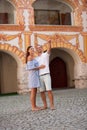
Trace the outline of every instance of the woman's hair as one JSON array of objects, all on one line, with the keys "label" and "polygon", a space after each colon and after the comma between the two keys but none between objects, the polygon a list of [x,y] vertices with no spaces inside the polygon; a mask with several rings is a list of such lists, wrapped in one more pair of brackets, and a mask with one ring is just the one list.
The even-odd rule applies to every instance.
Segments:
[{"label": "woman's hair", "polygon": [[29,55],[30,55],[29,50],[32,46],[28,46],[27,48],[26,55],[26,62],[27,64],[27,59]]}]

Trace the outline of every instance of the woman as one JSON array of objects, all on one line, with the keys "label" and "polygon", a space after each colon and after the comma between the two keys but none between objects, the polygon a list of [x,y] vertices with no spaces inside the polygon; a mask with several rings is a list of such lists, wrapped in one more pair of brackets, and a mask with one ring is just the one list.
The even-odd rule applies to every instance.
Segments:
[{"label": "woman", "polygon": [[37,70],[42,69],[46,66],[43,65],[39,66],[37,61],[34,57],[34,48],[31,46],[30,45],[27,49],[26,58],[27,69],[29,72],[29,77],[28,75],[29,81],[28,87],[31,89],[31,93],[30,97],[32,110],[33,111],[41,110],[41,108],[36,106],[36,98],[37,88],[40,87],[39,75],[39,71]]}]

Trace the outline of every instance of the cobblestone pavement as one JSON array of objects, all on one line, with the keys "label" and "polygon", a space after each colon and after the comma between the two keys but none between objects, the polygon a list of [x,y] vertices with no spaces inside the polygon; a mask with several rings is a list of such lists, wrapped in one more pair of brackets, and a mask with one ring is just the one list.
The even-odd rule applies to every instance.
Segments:
[{"label": "cobblestone pavement", "polygon": [[[55,107],[57,109],[53,110],[50,110],[48,97],[47,95],[48,109],[35,112],[33,112],[32,113],[29,99],[29,95],[22,95],[8,96],[4,96],[0,97],[0,130],[87,130],[87,89],[70,89],[66,90],[61,90],[53,91],[54,95]],[[42,105],[42,101],[40,97],[40,95],[38,92],[37,97],[37,104],[41,106]]]}]

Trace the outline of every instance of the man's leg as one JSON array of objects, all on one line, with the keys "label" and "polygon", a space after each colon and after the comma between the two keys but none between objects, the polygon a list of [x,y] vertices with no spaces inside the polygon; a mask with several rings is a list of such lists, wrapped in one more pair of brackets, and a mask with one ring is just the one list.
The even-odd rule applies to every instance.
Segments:
[{"label": "man's leg", "polygon": [[41,93],[41,97],[44,105],[42,108],[42,109],[46,109],[47,107],[46,95],[45,92],[39,92]]},{"label": "man's leg", "polygon": [[40,92],[42,100],[44,107],[43,105],[42,109],[46,109],[47,108],[47,104],[45,91],[46,91],[43,80],[44,77],[42,76],[40,76],[40,84],[41,82]]},{"label": "man's leg", "polygon": [[51,83],[51,79],[50,74],[48,74],[44,76],[44,80],[46,88],[46,90],[48,93],[48,95],[50,103],[50,107],[53,111],[54,107],[54,99],[52,91]]},{"label": "man's leg", "polygon": [[52,90],[48,91],[48,95],[50,102],[50,109],[53,109],[51,110],[55,109],[54,106],[54,100],[52,91],[50,91]]}]

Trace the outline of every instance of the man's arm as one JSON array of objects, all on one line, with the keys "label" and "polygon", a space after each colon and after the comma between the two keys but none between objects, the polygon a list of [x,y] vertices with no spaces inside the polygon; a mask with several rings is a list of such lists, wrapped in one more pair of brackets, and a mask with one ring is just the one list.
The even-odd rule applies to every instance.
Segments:
[{"label": "man's arm", "polygon": [[48,41],[47,53],[50,53],[51,49],[51,40]]}]

